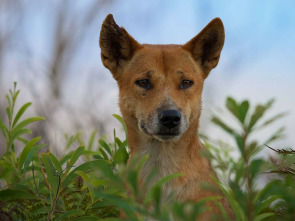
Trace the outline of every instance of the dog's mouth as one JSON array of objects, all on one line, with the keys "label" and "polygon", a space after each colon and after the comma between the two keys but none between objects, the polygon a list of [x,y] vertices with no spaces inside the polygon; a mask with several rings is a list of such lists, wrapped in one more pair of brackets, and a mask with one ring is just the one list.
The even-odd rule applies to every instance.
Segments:
[{"label": "dog's mouth", "polygon": [[179,139],[179,138],[181,134],[177,131],[178,132],[172,131],[161,131],[157,133],[154,134],[149,132],[147,128],[143,125],[145,124],[140,124],[141,131],[142,131],[147,135],[150,137],[152,137],[158,140],[163,141],[171,141]]}]

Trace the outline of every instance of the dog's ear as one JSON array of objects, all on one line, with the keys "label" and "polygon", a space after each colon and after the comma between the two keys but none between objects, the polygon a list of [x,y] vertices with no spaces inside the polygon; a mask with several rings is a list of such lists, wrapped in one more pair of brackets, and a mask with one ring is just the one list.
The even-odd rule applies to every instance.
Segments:
[{"label": "dog's ear", "polygon": [[217,66],[222,48],[223,48],[225,35],[224,32],[224,27],[222,22],[220,18],[215,18],[196,36],[184,45],[183,46],[184,49],[188,50],[191,54],[194,60],[200,64],[204,72],[204,77],[206,78],[211,70]]},{"label": "dog's ear", "polygon": [[126,62],[131,59],[135,51],[141,47],[141,45],[129,35],[127,31],[123,28],[118,26],[115,22],[112,14],[109,14],[105,19],[102,25],[99,42],[101,50],[101,55],[102,61],[105,67],[109,69],[113,74],[115,78],[118,71],[123,67]]}]

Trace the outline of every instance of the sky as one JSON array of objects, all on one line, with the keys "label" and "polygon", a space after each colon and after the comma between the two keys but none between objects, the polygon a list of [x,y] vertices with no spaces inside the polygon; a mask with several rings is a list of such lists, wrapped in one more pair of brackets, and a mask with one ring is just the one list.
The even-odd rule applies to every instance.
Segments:
[{"label": "sky", "polygon": [[[282,141],[275,143],[277,148],[295,146],[295,100],[294,96],[295,92],[295,61],[295,0],[243,0],[237,1],[231,0],[227,1],[217,0],[164,0],[160,1],[152,0],[126,0],[122,1],[114,1],[109,6],[105,6],[97,21],[97,30],[92,33],[83,44],[82,54],[77,61],[79,68],[75,69],[67,80],[65,98],[70,103],[77,105],[81,104],[85,98],[85,92],[89,87],[89,81],[93,84],[96,91],[104,95],[99,104],[100,108],[99,116],[106,116],[112,113],[120,113],[117,106],[118,100],[118,92],[116,84],[108,70],[104,68],[100,60],[100,54],[98,42],[100,27],[103,20],[107,14],[112,13],[118,25],[124,27],[139,43],[162,44],[183,44],[192,38],[215,17],[220,17],[224,23],[226,39],[219,64],[206,79],[203,100],[203,109],[201,125],[201,130],[213,137],[225,139],[221,131],[209,123],[213,112],[224,106],[226,96],[232,96],[238,100],[249,99],[252,104],[265,103],[272,98],[277,99],[269,116],[279,112],[288,111],[289,115],[276,124],[261,136],[265,136],[275,130],[282,125],[286,126],[286,136]],[[43,21],[49,18],[44,16],[45,8],[38,9],[33,8],[32,16],[25,27],[27,35],[23,37],[29,42],[34,43],[34,61],[38,64],[40,58],[46,57],[46,52],[49,47],[46,43],[46,35],[44,31],[48,28]],[[92,2],[91,0],[75,1],[76,6],[75,17],[79,15],[85,5]],[[15,77],[7,77],[7,81],[14,81]],[[74,101],[71,97],[77,97]]]},{"label": "sky", "polygon": [[210,131],[212,137],[221,137],[222,133],[209,123],[212,111],[224,106],[226,96],[232,96],[238,100],[249,99],[253,105],[260,103],[265,103],[272,98],[277,99],[269,115],[270,116],[279,112],[288,111],[288,116],[261,135],[265,136],[285,124],[287,136],[281,141],[274,144],[279,148],[295,146],[295,137],[291,135],[295,132],[295,84],[295,12],[295,1],[285,1],[267,0],[257,1],[253,0],[231,1],[215,1],[211,0],[197,1],[192,0],[184,1],[165,0],[161,1],[126,1],[122,4],[117,2],[105,15],[112,13],[117,23],[122,26],[140,43],[165,44],[175,43],[182,44],[188,41],[193,37],[213,18],[220,17],[224,23],[226,39],[219,64],[216,69],[212,71],[205,83],[204,102],[201,129],[204,128],[205,133]]}]

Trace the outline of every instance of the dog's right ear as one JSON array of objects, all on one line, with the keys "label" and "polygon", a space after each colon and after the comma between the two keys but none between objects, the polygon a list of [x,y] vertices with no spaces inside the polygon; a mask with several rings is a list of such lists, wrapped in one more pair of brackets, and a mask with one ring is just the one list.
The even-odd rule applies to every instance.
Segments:
[{"label": "dog's right ear", "polygon": [[140,49],[142,46],[130,35],[128,33],[123,27],[119,27],[115,22],[111,13],[105,19],[102,25],[99,42],[101,50],[101,56],[104,66],[110,70],[115,78],[118,71],[124,66],[127,61],[131,59],[134,54],[136,50]]}]

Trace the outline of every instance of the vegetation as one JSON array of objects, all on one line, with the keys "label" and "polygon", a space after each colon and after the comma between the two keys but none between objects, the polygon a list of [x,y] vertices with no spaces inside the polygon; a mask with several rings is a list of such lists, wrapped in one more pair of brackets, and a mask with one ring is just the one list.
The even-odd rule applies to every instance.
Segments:
[{"label": "vegetation", "polygon": [[[6,125],[4,119],[0,119],[0,129],[6,145],[4,154],[0,157],[0,220],[119,220],[120,211],[124,212],[127,220],[145,220],[147,216],[159,220],[184,220],[188,221],[194,220],[207,209],[204,202],[212,201],[219,206],[224,220],[230,220],[217,198],[209,198],[197,203],[188,202],[184,203],[162,201],[161,188],[163,184],[180,174],[173,174],[160,180],[145,193],[139,188],[138,173],[147,158],[133,159],[127,169],[126,164],[129,157],[127,138],[123,141],[117,137],[115,129],[113,141],[109,143],[104,139],[100,139],[96,142],[97,132],[93,132],[88,141],[84,141],[80,134],[72,136],[66,135],[66,145],[62,154],[58,156],[42,142],[42,137],[27,138],[32,132],[29,128],[30,124],[36,121],[45,120],[41,117],[33,117],[22,120],[23,114],[32,103],[25,103],[20,109],[16,111],[15,106],[19,92],[15,86],[6,96],[8,104],[6,111],[8,119]],[[227,109],[237,121],[237,129],[223,122],[221,117],[214,116],[212,121],[233,138],[235,145],[231,146],[220,142],[213,141],[207,138],[205,144],[209,152],[203,154],[210,158],[220,178],[219,185],[230,204],[237,220],[295,220],[295,189],[294,150],[281,149],[276,150],[270,146],[271,142],[281,137],[283,129],[278,130],[262,143],[253,140],[252,136],[286,114],[282,113],[265,120],[265,112],[271,108],[273,100],[263,105],[258,105],[252,110],[248,101],[238,102],[229,97],[226,102]],[[259,157],[258,152],[264,148],[265,143],[279,155],[270,159]],[[16,145],[23,147],[18,155],[15,149]],[[124,122],[120,116],[114,115],[122,124],[124,129]],[[69,150],[72,146],[76,147],[74,151]],[[259,183],[265,183],[265,185],[257,187]],[[205,184],[204,188],[213,188]],[[271,175],[271,179],[264,178]],[[234,157],[230,152],[235,152]]]}]

